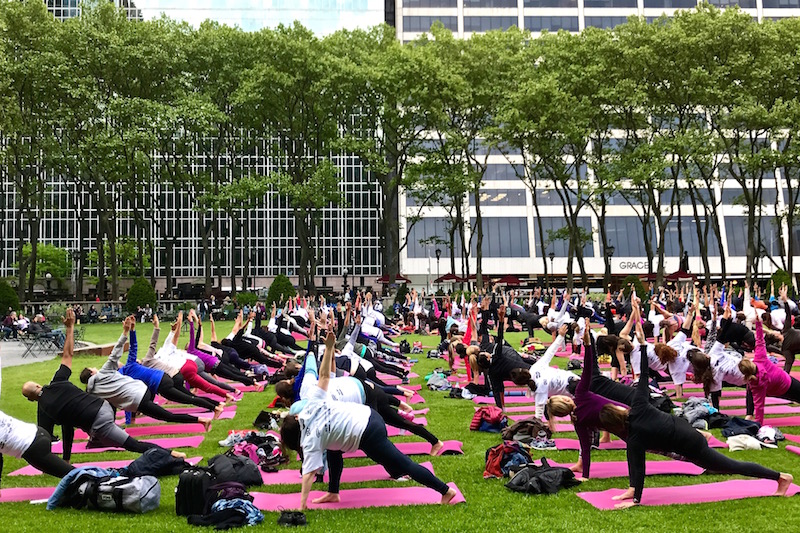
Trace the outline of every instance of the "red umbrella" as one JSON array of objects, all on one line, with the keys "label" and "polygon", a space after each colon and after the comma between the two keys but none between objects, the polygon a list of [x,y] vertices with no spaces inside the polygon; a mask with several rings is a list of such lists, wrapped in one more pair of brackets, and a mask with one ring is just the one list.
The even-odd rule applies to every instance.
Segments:
[{"label": "red umbrella", "polygon": [[[401,274],[395,275],[395,283],[411,283],[411,280]],[[384,284],[389,284],[389,274],[385,274],[376,279],[377,283]]]},{"label": "red umbrella", "polygon": [[457,275],[449,273],[434,280],[434,283],[456,282],[460,282],[465,281]]},{"label": "red umbrella", "polygon": [[679,281],[683,281],[696,280],[697,276],[693,274],[687,272],[683,270],[679,270],[675,272],[666,276],[665,279],[668,281],[672,281],[674,282]]},{"label": "red umbrella", "polygon": [[518,286],[522,283],[520,279],[515,276],[510,275],[506,275],[496,280],[495,283],[499,284],[503,284],[511,286]]}]

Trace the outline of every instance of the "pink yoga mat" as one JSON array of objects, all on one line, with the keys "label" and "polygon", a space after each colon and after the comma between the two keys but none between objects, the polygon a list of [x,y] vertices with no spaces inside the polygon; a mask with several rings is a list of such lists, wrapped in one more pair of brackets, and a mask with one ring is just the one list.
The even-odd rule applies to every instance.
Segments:
[{"label": "pink yoga mat", "polygon": [[[536,400],[532,397],[518,396],[506,396],[504,404],[534,404]],[[473,400],[474,403],[479,404],[490,404],[494,406],[495,402],[493,397],[485,396],[476,396]]]},{"label": "pink yoga mat", "polygon": [[[392,479],[382,465],[370,465],[369,466],[345,468],[343,469],[341,483],[353,483],[371,481],[383,481]],[[261,474],[264,485],[276,485],[301,484],[301,470],[287,469],[272,473],[262,472]],[[419,464],[433,473],[433,465],[429,462],[424,462]],[[329,471],[326,471],[324,478],[325,482],[329,482]]]},{"label": "pink yoga mat", "polygon": [[[644,488],[641,505],[652,506],[705,503],[769,496],[775,492],[777,485],[776,481],[766,480],[732,480],[723,482],[683,486]],[[615,505],[620,502],[612,500],[613,496],[623,493],[624,489],[610,489],[600,492],[581,492],[577,495],[599,510],[613,510]],[[794,495],[800,492],[800,487],[792,483],[786,495]]]},{"label": "pink yoga mat", "polygon": [[791,445],[787,445],[786,448],[786,450],[795,454],[800,455],[800,448],[796,446]]},{"label": "pink yoga mat", "polygon": [[788,434],[784,434],[784,435],[788,441],[797,442],[795,443],[800,443],[800,435]]},{"label": "pink yoga mat", "polygon": [[[430,453],[431,448],[431,444],[424,442],[403,442],[401,443],[394,443],[397,449],[406,455],[426,455]],[[439,455],[463,455],[462,442],[449,440],[443,442],[444,445]],[[362,458],[366,457],[365,453],[360,450],[356,450],[358,451],[345,453],[343,458]]]},{"label": "pink yoga mat", "polygon": [[425,409],[413,410],[412,413],[414,415],[425,415],[429,412],[429,408],[423,408]]},{"label": "pink yoga mat", "polygon": [[[166,410],[176,414],[189,414],[199,416],[213,417],[213,411],[209,411],[199,407],[194,406],[188,407],[167,407]],[[155,419],[145,416],[135,418],[135,424],[166,423],[165,421]],[[223,413],[230,412],[235,413],[237,408],[238,407],[234,405],[223,407]],[[118,412],[116,418],[118,420],[124,420],[124,412]],[[148,422],[152,420],[155,422]]]},{"label": "pink yoga mat", "polygon": [[10,488],[0,490],[0,503],[16,502],[49,499],[55,490],[55,487],[37,487],[33,488]]},{"label": "pink yoga mat", "polygon": [[[135,419],[135,425],[156,424],[166,424],[166,422],[164,421],[145,416],[146,417],[139,417]],[[236,413],[235,406],[233,406],[231,410],[223,411],[217,419],[218,420],[233,419]],[[197,416],[212,417],[213,413],[206,411],[201,411],[199,412],[185,414],[192,414]],[[122,425],[123,418],[118,418],[117,421],[118,425]],[[133,426],[125,426],[128,427],[135,427]]]},{"label": "pink yoga mat", "polygon": [[[327,510],[398,506],[439,504],[442,496],[437,492],[426,487],[414,487],[382,488],[367,488],[344,490],[340,492],[341,502],[337,503],[317,504],[312,503],[313,499],[323,496],[326,493],[319,491],[311,491],[308,501],[308,508]],[[288,494],[275,494],[259,492],[251,492],[254,499],[253,503],[258,508],[265,511],[278,511],[284,509],[299,509],[300,503],[300,493]],[[454,483],[447,484],[456,490],[457,494],[450,504],[462,503],[466,501]]]},{"label": "pink yoga mat", "polygon": [[403,396],[396,396],[399,398],[409,404],[414,404],[425,403],[425,399],[417,392],[415,392],[413,396],[409,399],[405,399],[405,397]]},{"label": "pink yoga mat", "polygon": [[[197,448],[204,440],[204,436],[194,436],[190,437],[179,437],[167,438],[143,439],[143,441],[153,443],[165,448],[175,448],[186,447]],[[87,448],[87,442],[81,442],[77,443],[73,443],[72,450],[73,453],[98,453],[112,451],[124,451],[123,448],[110,447],[98,448]],[[55,454],[61,454],[63,451],[63,442],[59,441],[51,445],[51,451]]]},{"label": "pink yoga mat", "polygon": [[[107,469],[112,468],[121,468],[126,467],[132,462],[131,458],[127,460],[109,461],[102,461],[82,463],[73,463],[73,466],[77,468],[81,468],[93,466]],[[12,472],[7,475],[12,476],[32,476],[39,475],[43,473],[34,467],[29,465]],[[185,459],[187,463],[194,465],[198,464],[202,459],[202,457],[193,457]]]},{"label": "pink yoga mat", "polygon": [[[689,462],[670,460],[664,461],[646,461],[646,475],[699,475],[703,474],[705,470]],[[628,476],[628,466],[627,461],[620,461],[598,462],[591,462],[590,478],[595,479],[602,479]],[[552,461],[548,461],[551,466],[569,468],[572,464],[562,464]],[[537,460],[535,464],[541,464]]]},{"label": "pink yoga mat", "polygon": [[[239,382],[234,382],[229,385],[242,392],[261,392],[261,391],[257,391],[257,387],[253,385],[245,385]],[[265,384],[262,388],[262,391],[266,388],[266,382],[260,382]]]},{"label": "pink yoga mat", "polygon": [[[167,424],[148,426],[133,426],[125,428],[126,433],[132,437],[164,435],[193,434],[200,434],[205,433],[204,425],[197,423],[185,424]],[[90,437],[80,429],[76,429],[75,434],[75,439],[87,439]]]},{"label": "pink yoga mat", "polygon": [[[793,414],[800,415],[800,408],[786,405],[772,405],[774,406],[767,405],[764,410],[765,414]],[[731,416],[744,416],[748,413],[746,408],[737,408],[733,409],[729,408],[723,408],[722,413]]]},{"label": "pink yoga mat", "polygon": [[[574,439],[556,438],[554,440],[559,451],[568,450],[580,450],[579,439]],[[600,450],[619,450],[626,449],[626,445],[625,441],[619,440],[613,440],[609,443],[600,443]],[[714,448],[726,448],[729,446],[725,443],[712,436],[708,443],[709,447]]]},{"label": "pink yoga mat", "polygon": [[[743,398],[736,398],[720,399],[720,407],[739,407],[746,406],[746,398],[742,397]],[[771,398],[769,397],[765,399],[765,405],[786,405],[792,403],[788,400],[777,398]]]},{"label": "pink yoga mat", "polygon": [[[387,431],[387,437],[393,437],[400,436],[409,434],[408,432],[395,427],[387,425],[386,427]],[[414,421],[416,423],[427,427],[427,421],[424,417],[422,418],[415,418]]]},{"label": "pink yoga mat", "polygon": [[795,416],[791,417],[780,417],[764,418],[764,425],[768,425],[774,427],[793,427],[800,426],[800,416]]}]

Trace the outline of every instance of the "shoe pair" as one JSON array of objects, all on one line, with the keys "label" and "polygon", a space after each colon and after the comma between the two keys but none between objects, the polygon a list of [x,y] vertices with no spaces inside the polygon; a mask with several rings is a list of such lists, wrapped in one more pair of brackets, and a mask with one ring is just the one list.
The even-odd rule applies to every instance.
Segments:
[{"label": "shoe pair", "polygon": [[277,524],[286,527],[303,526],[307,525],[307,521],[306,517],[304,513],[299,511],[291,511],[283,510],[278,520]]}]

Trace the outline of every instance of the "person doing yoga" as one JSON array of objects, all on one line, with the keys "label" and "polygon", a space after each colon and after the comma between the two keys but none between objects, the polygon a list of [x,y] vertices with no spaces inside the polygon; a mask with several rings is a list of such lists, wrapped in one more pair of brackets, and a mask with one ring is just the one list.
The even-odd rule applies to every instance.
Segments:
[{"label": "person doing yoga", "polygon": [[325,350],[321,364],[319,380],[298,415],[288,415],[281,426],[281,441],[290,448],[301,453],[302,461],[301,510],[305,511],[310,490],[317,473],[323,466],[323,454],[326,453],[330,474],[329,491],[312,503],[340,502],[339,485],[343,469],[343,453],[361,450],[371,459],[384,467],[391,476],[396,478],[407,475],[416,481],[442,494],[441,504],[448,504],[456,496],[456,492],[428,470],[421,466],[399,451],[387,437],[385,422],[378,413],[368,406],[334,401],[328,391],[336,338],[330,328],[325,341]]},{"label": "person doing yoga", "polygon": [[630,486],[623,494],[613,497],[614,500],[629,500],[616,505],[618,509],[634,506],[641,502],[645,479],[646,451],[653,450],[658,452],[677,453],[687,460],[709,471],[722,474],[734,474],[777,481],[776,495],[784,496],[794,477],[787,473],[780,473],[757,464],[737,461],[709,448],[706,438],[690,425],[687,420],[663,412],[650,405],[650,389],[648,383],[648,366],[646,358],[642,358],[640,377],[630,409],[610,404],[603,406],[599,415],[603,427],[616,434],[627,430],[628,435],[627,457],[629,470]]},{"label": "person doing yoga", "polygon": [[[22,388],[22,393],[29,401],[38,402],[38,425],[52,436],[55,425],[62,425],[63,456],[66,461],[70,459],[75,427],[85,430],[96,444],[124,448],[129,451],[143,453],[149,449],[160,447],[155,444],[139,441],[129,436],[123,429],[116,425],[114,410],[111,404],[99,397],[84,392],[69,381],[73,357],[75,316],[72,310],[68,308],[64,322],[66,329],[66,339],[60,365],[50,384],[43,386],[31,381],[25,383]],[[185,458],[185,454],[173,451],[172,456]]]}]

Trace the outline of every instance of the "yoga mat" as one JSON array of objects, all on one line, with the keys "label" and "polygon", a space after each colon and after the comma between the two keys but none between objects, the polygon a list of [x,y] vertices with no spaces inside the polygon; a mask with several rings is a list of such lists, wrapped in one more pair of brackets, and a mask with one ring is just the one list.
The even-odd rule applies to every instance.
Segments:
[{"label": "yoga mat", "polygon": [[[722,393],[722,398],[737,398],[746,396],[746,390],[742,389],[736,390],[724,390]],[[706,397],[702,390],[694,390],[688,391],[684,390],[683,397]]]},{"label": "yoga mat", "polygon": [[425,409],[413,410],[412,413],[414,415],[425,415],[429,412],[429,408],[423,408]]},{"label": "yoga mat", "polygon": [[[536,400],[532,397],[520,396],[506,396],[504,404],[534,404]],[[476,396],[473,400],[474,403],[479,404],[495,404],[494,398],[487,396]]]},{"label": "yoga mat", "polygon": [[404,401],[408,404],[412,404],[425,403],[425,399],[417,392],[415,392],[413,396],[409,399],[406,399],[405,396],[401,395],[395,396],[403,401]]},{"label": "yoga mat", "polygon": [[[176,414],[189,414],[206,417],[212,417],[214,412],[195,406],[187,406],[185,407],[169,407],[165,409]],[[150,417],[143,416],[135,418],[136,423],[150,423],[152,422],[140,422],[144,420],[155,420],[152,423],[166,423],[165,421],[153,419]],[[232,405],[223,407],[223,413],[230,412],[235,413],[238,406]],[[116,418],[118,420],[125,420],[124,412],[118,410]]]},{"label": "yoga mat", "polygon": [[[789,414],[800,415],[800,408],[787,405],[775,405],[771,406],[769,405],[764,408],[764,414]],[[727,409],[723,408],[721,413],[731,416],[744,416],[748,413],[746,408]],[[764,420],[767,422],[768,418]]]},{"label": "yoga mat", "polygon": [[[153,443],[165,448],[175,448],[186,447],[197,448],[204,440],[204,436],[194,436],[190,437],[179,437],[167,438],[143,439],[143,441]],[[116,447],[87,448],[88,441],[73,443],[72,450],[73,453],[98,453],[112,451],[124,451],[124,449]],[[63,451],[63,441],[59,441],[51,445],[51,452],[55,454],[61,454]]]},{"label": "yoga mat", "polygon": [[786,450],[795,454],[800,455],[800,448],[796,446],[791,445],[787,445],[786,448]]},{"label": "yoga mat", "polygon": [[[554,438],[558,451],[569,450],[580,450],[579,439]],[[600,450],[621,450],[626,449],[626,442],[621,440],[614,440],[609,443],[600,443]],[[725,443],[712,436],[712,437],[708,442],[709,447],[714,448],[726,448],[729,446]]]},{"label": "yoga mat", "polygon": [[793,427],[800,426],[800,416],[796,416],[792,417],[782,417],[764,418],[764,425],[768,425],[774,427]]},{"label": "yoga mat", "polygon": [[[166,424],[150,426],[132,426],[124,428],[127,434],[132,437],[163,435],[192,434],[200,434],[205,433],[204,425],[197,423],[188,423],[186,424]],[[88,439],[89,437],[83,430],[75,429],[75,439]]]},{"label": "yoga mat", "polygon": [[[112,468],[123,468],[128,466],[133,460],[129,459],[128,460],[108,461],[102,461],[83,463],[74,463],[73,466],[77,468],[82,468],[92,466],[109,469]],[[32,466],[29,465],[14,471],[8,474],[10,476],[33,476],[41,474],[41,471]],[[185,459],[187,463],[194,465],[198,464],[202,459],[202,457],[193,457]]]},{"label": "yoga mat", "polygon": [[[146,416],[142,417],[137,417],[134,423],[135,425],[156,424],[167,424],[167,422],[149,417]],[[236,413],[235,406],[231,410],[223,411],[216,420],[234,419]],[[203,411],[193,413],[188,413],[196,416],[211,417],[213,416],[213,412]],[[121,425],[125,417],[117,418],[118,425]],[[136,426],[133,425],[129,426],[124,426],[127,428]]]},{"label": "yoga mat", "polygon": [[[671,487],[664,487],[644,488],[641,505],[652,506],[705,503],[769,496],[775,492],[777,485],[776,481],[766,480],[732,480],[723,482]],[[615,505],[620,502],[612,500],[613,496],[623,493],[624,489],[610,489],[600,492],[581,492],[576,495],[600,510],[613,510]],[[786,495],[794,495],[800,492],[800,487],[792,483]]]},{"label": "yoga mat", "polygon": [[242,392],[262,392],[266,387],[267,382],[258,382],[263,384],[261,391],[258,390],[256,385],[245,385],[239,382],[230,383],[230,386]]},{"label": "yoga mat", "polygon": [[788,441],[797,442],[795,443],[800,443],[800,435],[788,434],[784,434],[784,435]]},{"label": "yoga mat", "polygon": [[[409,434],[409,432],[405,430],[391,426],[387,425],[386,428],[388,437],[392,437],[401,436]],[[424,418],[418,418],[414,419],[415,424],[416,423],[427,427],[427,420]]]},{"label": "yoga mat", "polygon": [[[569,423],[555,423],[555,432],[573,432],[574,428],[573,424]],[[519,415],[509,415],[508,419],[515,421],[520,421],[525,420],[531,418],[531,414],[523,414]]]},{"label": "yoga mat", "polygon": [[[720,399],[720,407],[739,407],[746,406],[746,398],[742,397],[743,398],[738,398]],[[773,398],[769,397],[765,399],[765,405],[786,405],[792,403],[788,400],[783,399],[779,398]]]},{"label": "yoga mat", "polygon": [[[345,490],[340,491],[341,502],[336,503],[316,504],[312,503],[313,499],[323,496],[326,492],[318,491],[311,491],[308,500],[308,509],[319,509],[328,510],[417,505],[439,504],[442,496],[437,492],[426,487],[413,487],[383,488],[365,488]],[[252,492],[254,506],[262,510],[275,512],[285,509],[299,509],[301,493],[287,494],[277,494],[258,492]],[[465,499],[454,483],[447,484],[458,493],[452,500],[450,504],[463,503]]]},{"label": "yoga mat", "polygon": [[[341,480],[342,483],[353,483],[369,481],[383,481],[392,479],[382,465],[370,465],[369,466],[346,468],[343,469]],[[273,473],[261,472],[262,479],[265,485],[276,485],[301,484],[301,471],[293,469],[286,469]],[[433,465],[429,462],[419,464],[433,473]],[[329,482],[329,470],[324,473],[324,481]]]},{"label": "yoga mat", "polygon": [[[646,475],[700,475],[704,473],[704,469],[689,462],[672,460],[667,460],[663,461],[646,461]],[[627,461],[620,461],[598,462],[591,462],[590,478],[595,479],[602,479],[628,476],[628,466]],[[563,464],[551,461],[547,461],[552,467],[559,467],[570,468],[571,464]],[[541,461],[535,461],[539,466]]]},{"label": "yoga mat", "polygon": [[0,503],[17,502],[37,500],[49,499],[55,490],[55,487],[37,487],[35,488],[10,488],[0,490]]},{"label": "yoga mat", "polygon": [[[427,442],[403,442],[401,443],[394,443],[397,449],[406,455],[429,455],[432,446]],[[443,442],[444,445],[439,455],[463,455],[462,442],[449,440]],[[344,454],[344,458],[363,458],[367,456],[361,449],[354,452],[348,452]]]},{"label": "yoga mat", "polygon": [[530,405],[525,405],[509,406],[504,409],[505,412],[512,413],[531,413],[527,416],[532,416],[535,411],[535,404],[528,404]]}]

